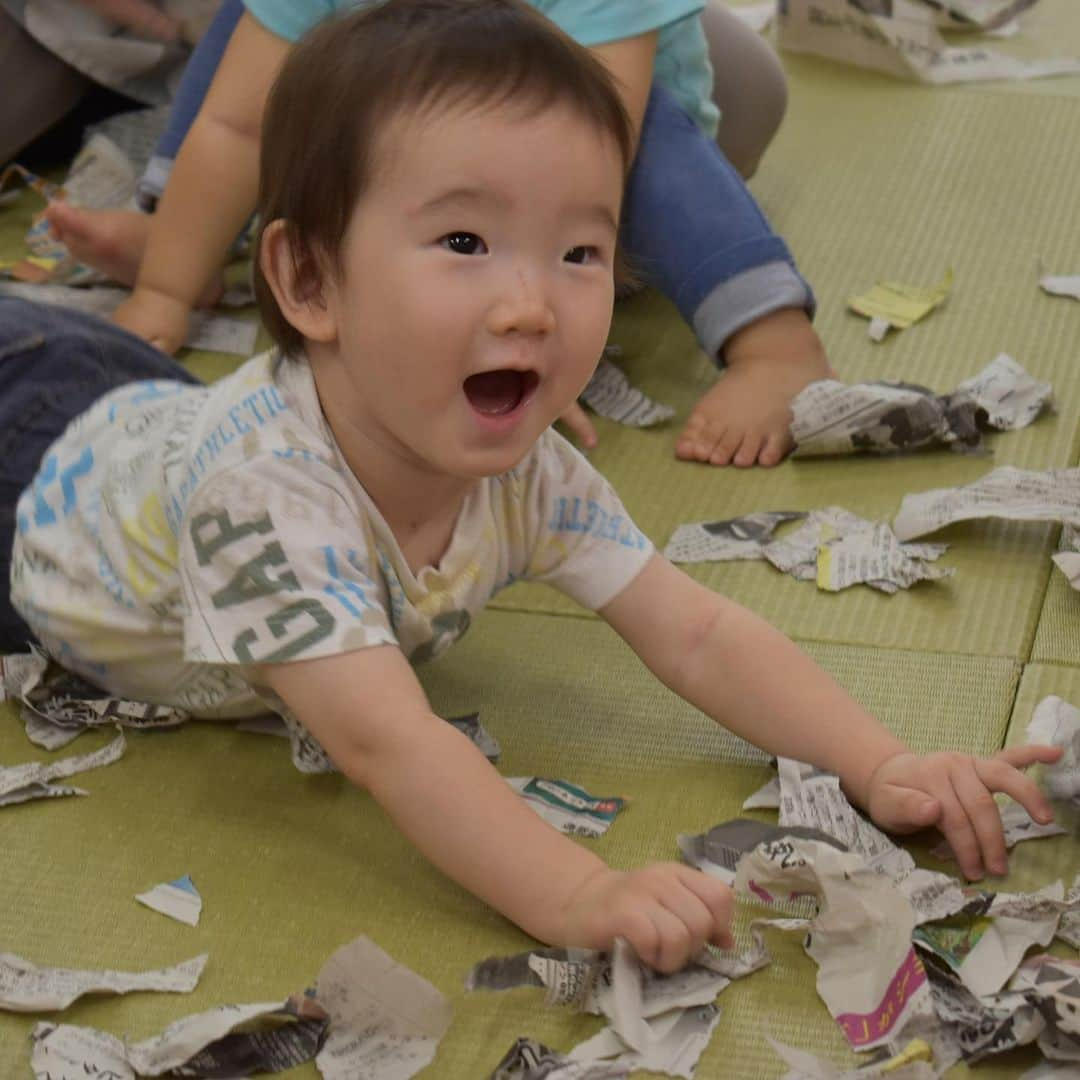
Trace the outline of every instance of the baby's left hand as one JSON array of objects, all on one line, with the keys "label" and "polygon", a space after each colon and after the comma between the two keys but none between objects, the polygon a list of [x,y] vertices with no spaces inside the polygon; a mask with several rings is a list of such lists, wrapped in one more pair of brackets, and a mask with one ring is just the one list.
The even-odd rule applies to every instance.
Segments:
[{"label": "baby's left hand", "polygon": [[1036,763],[1054,764],[1063,753],[1060,747],[1026,745],[1003,750],[988,759],[962,753],[898,754],[885,760],[871,776],[867,790],[866,807],[874,821],[884,829],[896,832],[912,832],[935,825],[948,841],[965,876],[975,881],[987,871],[998,876],[1007,873],[1007,857],[1000,814],[992,793],[1003,792],[1021,804],[1036,822],[1046,824],[1054,818],[1049,802],[1035,782],[1019,770]]}]

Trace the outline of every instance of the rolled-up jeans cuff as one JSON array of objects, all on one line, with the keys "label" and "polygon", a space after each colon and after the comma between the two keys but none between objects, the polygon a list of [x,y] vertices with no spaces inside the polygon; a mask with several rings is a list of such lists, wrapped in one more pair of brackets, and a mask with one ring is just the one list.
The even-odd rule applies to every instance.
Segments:
[{"label": "rolled-up jeans cuff", "polygon": [[140,210],[152,214],[163,193],[174,164],[174,159],[155,155],[150,160],[136,187],[136,203]]},{"label": "rolled-up jeans cuff", "polygon": [[702,347],[715,363],[723,364],[723,348],[727,340],[739,330],[771,312],[787,308],[802,308],[812,318],[817,307],[812,290],[799,273],[787,261],[777,261],[748,269],[726,280],[709,292],[693,313],[692,326]]}]

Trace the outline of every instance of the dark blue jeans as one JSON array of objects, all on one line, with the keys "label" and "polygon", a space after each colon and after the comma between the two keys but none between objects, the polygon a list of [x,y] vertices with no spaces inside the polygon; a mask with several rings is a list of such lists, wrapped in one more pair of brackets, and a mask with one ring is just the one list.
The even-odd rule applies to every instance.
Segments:
[{"label": "dark blue jeans", "polygon": [[141,380],[168,379],[197,384],[201,382],[175,360],[112,323],[81,312],[0,296],[0,652],[15,651],[35,639],[10,602],[10,572],[17,500],[33,479],[48,447],[62,434],[68,424],[107,392],[122,385]]}]

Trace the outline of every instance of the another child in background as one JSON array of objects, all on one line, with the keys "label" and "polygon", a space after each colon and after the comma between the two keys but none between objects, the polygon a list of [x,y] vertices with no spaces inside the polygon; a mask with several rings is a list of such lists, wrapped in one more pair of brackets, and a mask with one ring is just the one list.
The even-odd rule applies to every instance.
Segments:
[{"label": "another child in background", "polygon": [[[823,347],[810,322],[814,299],[781,238],[775,235],[728,157],[714,143],[719,113],[711,95],[715,85],[723,118],[719,140],[745,177],[752,173],[784,114],[784,76],[772,51],[716,0],[705,14],[711,33],[707,44],[702,25],[703,0],[529,0],[531,4],[595,53],[615,75],[640,143],[624,206],[623,244],[637,272],[673,300],[709,355],[726,366],[725,374],[697,404],[675,446],[678,457],[716,464],[775,465],[790,449],[790,401],[808,383],[831,374]],[[54,229],[78,257],[135,286],[135,294],[115,313],[117,322],[171,353],[183,342],[191,307],[216,297],[226,252],[254,206],[259,122],[268,86],[294,41],[335,10],[370,4],[373,0],[245,0],[226,0],[181,86],[171,128],[143,186],[144,195],[161,195],[167,163],[185,134],[220,59],[220,67],[176,162],[176,167],[153,221],[132,212],[84,212],[57,203],[48,213]],[[587,448],[596,442],[595,430],[574,402],[563,417]]]},{"label": "another child in background", "polygon": [[[1048,801],[1016,767],[1057,760],[1057,749],[1016,746],[992,758],[911,752],[786,638],[745,609],[699,585],[654,552],[607,483],[551,425],[589,380],[609,330],[621,198],[633,133],[604,66],[519,0],[391,0],[317,28],[287,58],[266,110],[261,170],[258,296],[265,322],[280,345],[209,387],[193,386],[183,369],[136,337],[80,314],[0,298],[0,520],[15,530],[10,599],[50,654],[111,692],[221,717],[278,709],[292,730],[295,756],[309,766],[327,759],[375,798],[405,835],[438,867],[538,939],[604,949],[621,935],[657,970],[675,971],[707,943],[730,945],[731,892],[722,883],[674,862],[620,872],[534,815],[467,738],[434,715],[408,661],[443,652],[498,589],[519,578],[547,581],[599,613],[671,689],[758,746],[837,772],[848,795],[886,829],[941,827],[968,876],[1007,867],[1001,822],[990,792],[1007,791],[1039,821],[1050,820]],[[25,628],[6,604],[0,614],[8,648]]]}]

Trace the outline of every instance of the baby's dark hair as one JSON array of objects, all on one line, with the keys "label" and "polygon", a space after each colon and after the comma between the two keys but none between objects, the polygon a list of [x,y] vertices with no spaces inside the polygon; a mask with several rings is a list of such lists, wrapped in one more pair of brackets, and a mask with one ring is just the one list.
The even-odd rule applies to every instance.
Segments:
[{"label": "baby's dark hair", "polygon": [[[387,0],[321,23],[291,51],[271,91],[263,119],[258,205],[260,250],[263,230],[274,220],[283,220],[299,289],[317,293],[324,272],[341,273],[341,245],[355,207],[372,180],[378,136],[400,112],[427,108],[511,103],[525,109],[525,117],[555,105],[567,105],[596,127],[598,137],[615,138],[627,172],[633,157],[633,132],[612,78],[601,62],[522,0]],[[265,327],[286,354],[300,354],[305,339],[280,310],[256,260],[255,291]]]}]

